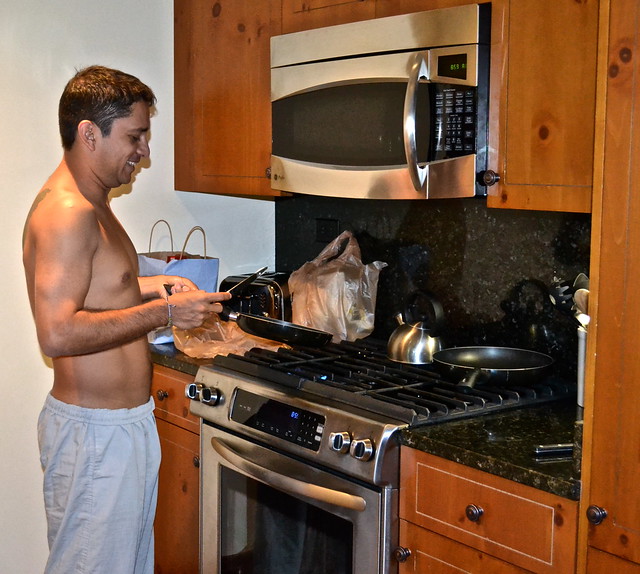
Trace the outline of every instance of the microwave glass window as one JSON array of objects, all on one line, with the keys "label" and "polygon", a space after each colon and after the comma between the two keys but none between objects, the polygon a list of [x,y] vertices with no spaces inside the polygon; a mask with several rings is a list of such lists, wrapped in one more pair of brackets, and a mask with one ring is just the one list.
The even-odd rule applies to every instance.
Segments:
[{"label": "microwave glass window", "polygon": [[[382,166],[403,165],[407,163],[403,137],[403,116],[404,102],[407,86],[406,82],[369,82],[325,88],[295,95],[273,102],[272,107],[274,132],[273,137],[273,154],[295,160],[337,166]],[[428,84],[420,83],[418,89],[418,98],[416,114],[416,135],[419,162],[425,162],[429,160],[431,136],[429,94]]]},{"label": "microwave glass window", "polygon": [[352,574],[353,526],[349,521],[320,509],[227,468],[221,467],[221,522],[220,526],[221,562],[221,574],[236,574],[240,572],[247,574],[298,574],[302,573],[325,574]]}]

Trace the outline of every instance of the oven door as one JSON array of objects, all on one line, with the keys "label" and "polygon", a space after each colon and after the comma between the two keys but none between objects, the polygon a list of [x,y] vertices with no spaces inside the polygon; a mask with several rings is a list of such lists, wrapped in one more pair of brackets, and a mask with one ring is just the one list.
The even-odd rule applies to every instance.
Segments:
[{"label": "oven door", "polygon": [[201,573],[209,574],[390,574],[394,571],[390,559],[390,551],[397,543],[397,489],[370,487],[308,464],[302,461],[204,423],[201,436]]}]

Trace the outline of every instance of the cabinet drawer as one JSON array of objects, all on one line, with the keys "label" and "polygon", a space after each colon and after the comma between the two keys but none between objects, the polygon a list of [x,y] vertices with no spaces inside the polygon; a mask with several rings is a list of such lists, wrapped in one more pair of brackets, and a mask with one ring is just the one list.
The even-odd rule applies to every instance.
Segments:
[{"label": "cabinet drawer", "polygon": [[196,433],[199,433],[199,418],[189,412],[189,405],[190,401],[185,395],[185,386],[194,381],[194,376],[179,372],[160,365],[154,365],[152,384],[152,393],[155,403],[155,415],[157,419],[161,419]]},{"label": "cabinet drawer", "polygon": [[575,555],[577,524],[577,503],[521,484],[408,448],[402,448],[402,460],[401,517],[459,542],[535,572],[573,572],[575,567]]},{"label": "cabinet drawer", "polygon": [[400,566],[399,574],[458,574],[462,573],[473,574],[524,574],[528,571],[503,561],[425,529],[421,528],[403,520],[400,520],[400,538],[403,546],[411,550],[409,558]]}]

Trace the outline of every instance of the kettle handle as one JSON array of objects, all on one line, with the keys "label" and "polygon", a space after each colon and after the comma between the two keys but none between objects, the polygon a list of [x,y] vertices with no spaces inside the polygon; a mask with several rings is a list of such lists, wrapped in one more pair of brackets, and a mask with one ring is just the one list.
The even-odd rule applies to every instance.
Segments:
[{"label": "kettle handle", "polygon": [[[419,290],[414,292],[409,296],[405,309],[405,321],[408,323],[419,322],[424,322],[432,335],[436,335],[443,327],[445,318],[443,308],[438,299],[428,292]],[[421,313],[418,317],[415,313],[416,310]]]}]

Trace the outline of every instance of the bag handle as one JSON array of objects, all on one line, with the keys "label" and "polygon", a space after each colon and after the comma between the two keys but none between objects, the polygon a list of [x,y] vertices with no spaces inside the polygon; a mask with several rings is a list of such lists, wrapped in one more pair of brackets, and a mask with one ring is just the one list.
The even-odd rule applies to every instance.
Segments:
[{"label": "bag handle", "polygon": [[186,247],[190,237],[194,231],[198,231],[202,232],[204,248],[203,250],[205,259],[207,258],[206,247],[206,236],[205,232],[203,228],[199,226],[193,226],[187,235],[181,251],[180,259],[183,259],[186,251]]},{"label": "bag handle", "polygon": [[160,223],[164,223],[167,227],[169,232],[171,245],[171,251],[175,250],[174,249],[173,237],[171,228],[169,224],[166,220],[162,219],[161,219],[157,221],[156,221],[152,227],[151,230],[150,234],[148,252],[151,252],[152,239],[154,230],[156,226]]}]

